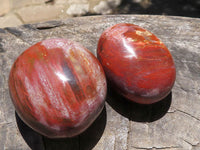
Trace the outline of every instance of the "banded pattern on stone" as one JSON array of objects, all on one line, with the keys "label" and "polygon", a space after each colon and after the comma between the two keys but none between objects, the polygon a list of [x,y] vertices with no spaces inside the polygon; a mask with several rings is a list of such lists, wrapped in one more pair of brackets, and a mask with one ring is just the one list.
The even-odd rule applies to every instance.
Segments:
[{"label": "banded pattern on stone", "polygon": [[14,105],[15,105],[17,112],[22,119],[33,128],[42,134],[51,137],[70,137],[78,134],[87,128],[95,119],[101,111],[104,105],[104,101],[106,93],[106,82],[104,73],[98,61],[93,54],[83,47],[76,43],[63,39],[50,39],[38,43],[28,49],[18,57],[13,66],[10,74],[9,83],[10,90]]},{"label": "banded pattern on stone", "polygon": [[175,67],[171,54],[167,48],[155,35],[148,31],[134,24],[121,23],[113,26],[104,31],[100,38],[98,46],[98,57],[103,67],[108,78],[119,92],[128,99],[139,103],[148,104],[156,102],[162,99],[168,95],[174,83],[176,74]]}]

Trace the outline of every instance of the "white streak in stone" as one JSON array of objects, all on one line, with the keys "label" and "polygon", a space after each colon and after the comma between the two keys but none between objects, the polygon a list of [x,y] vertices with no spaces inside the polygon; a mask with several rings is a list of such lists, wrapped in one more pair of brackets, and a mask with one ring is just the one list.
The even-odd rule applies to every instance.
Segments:
[{"label": "white streak in stone", "polygon": [[39,116],[38,118],[39,120],[42,124],[47,125],[46,119],[45,119],[43,114],[40,108],[41,108],[40,105],[43,104],[42,106],[46,108],[48,111],[48,109],[44,102],[43,96],[40,89],[37,87],[39,87],[36,82],[34,86],[33,86],[28,78],[25,75],[25,86],[29,96],[30,102],[34,107],[35,111],[33,109],[34,113],[35,113]]},{"label": "white streak in stone", "polygon": [[159,90],[160,89],[157,88],[153,89],[150,91],[142,95],[142,96],[147,97],[149,97],[159,95]]},{"label": "white streak in stone", "polygon": [[62,39],[52,39],[54,40],[50,39],[48,39],[43,41],[42,40],[41,45],[42,45],[46,47],[46,49],[52,49],[59,48],[65,50],[65,52],[68,52],[70,48],[71,49],[72,48],[72,44],[73,44],[70,40]]},{"label": "white streak in stone", "polygon": [[55,89],[54,89],[51,83],[48,79],[48,77],[45,73],[43,69],[40,65],[41,64],[36,64],[37,70],[39,77],[40,81],[43,86],[42,88],[44,89],[46,94],[47,94],[51,104],[57,109],[62,111],[59,112],[64,116],[64,117],[69,118],[69,113],[62,101],[62,98],[61,98],[59,93],[55,91],[57,90]]}]

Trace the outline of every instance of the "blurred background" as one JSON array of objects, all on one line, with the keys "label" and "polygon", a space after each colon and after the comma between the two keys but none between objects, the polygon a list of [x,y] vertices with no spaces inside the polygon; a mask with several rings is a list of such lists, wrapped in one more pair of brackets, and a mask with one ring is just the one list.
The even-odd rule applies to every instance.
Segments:
[{"label": "blurred background", "polygon": [[195,17],[200,18],[200,0],[156,0],[0,0],[0,28],[17,26],[23,24],[31,23],[35,23],[45,21],[60,19],[65,19],[69,17],[85,16],[92,15],[119,14],[140,14],[163,15],[181,16],[190,17]]}]

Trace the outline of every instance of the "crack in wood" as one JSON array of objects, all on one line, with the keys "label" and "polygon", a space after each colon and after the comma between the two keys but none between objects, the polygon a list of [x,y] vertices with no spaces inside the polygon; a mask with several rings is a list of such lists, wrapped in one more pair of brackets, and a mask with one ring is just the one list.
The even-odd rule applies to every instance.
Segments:
[{"label": "crack in wood", "polygon": [[186,93],[188,93],[194,91],[194,89],[191,89],[189,90],[184,87],[179,83],[177,83],[180,89]]},{"label": "crack in wood", "polygon": [[65,24],[61,21],[49,21],[44,23],[38,24],[36,24],[32,26],[34,28],[38,30],[46,30],[55,28],[65,26]]},{"label": "crack in wood", "polygon": [[154,147],[147,147],[149,148],[141,147],[132,147],[138,149],[148,150],[159,149],[157,150],[162,149],[169,149],[167,150],[173,149],[177,149],[181,147],[179,146],[172,146],[162,147],[158,147],[152,146]]},{"label": "crack in wood", "polygon": [[43,27],[38,27],[35,29],[42,30],[46,30],[58,27],[61,27],[59,26],[41,26]]},{"label": "crack in wood", "polygon": [[132,148],[139,149],[148,150],[150,148],[138,147],[134,147]]},{"label": "crack in wood", "polygon": [[184,114],[200,122],[200,119],[188,113],[183,111],[176,108],[175,109],[174,111],[177,112],[179,112]]},{"label": "crack in wood", "polygon": [[197,144],[192,144],[192,143],[182,138],[181,137],[182,140],[193,147],[195,147],[199,145],[200,143],[200,142],[195,143]]}]

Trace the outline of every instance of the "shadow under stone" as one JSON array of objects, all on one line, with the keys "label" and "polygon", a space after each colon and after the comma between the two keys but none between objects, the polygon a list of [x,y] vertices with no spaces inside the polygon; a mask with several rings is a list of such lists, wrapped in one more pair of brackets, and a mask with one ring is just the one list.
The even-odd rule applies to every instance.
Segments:
[{"label": "shadow under stone", "polygon": [[160,101],[152,104],[139,104],[128,100],[120,95],[115,91],[110,88],[108,88],[107,100],[106,100],[111,107],[120,114],[130,120],[138,122],[152,122],[157,120],[163,117],[167,112],[170,107],[172,98],[172,94],[170,91],[170,94],[166,97]]},{"label": "shadow under stone", "polygon": [[20,118],[16,112],[15,111],[15,115],[18,128],[23,138],[29,147],[33,150],[45,150],[44,143],[43,144],[43,139],[42,135],[41,135],[37,132],[36,132],[31,128],[24,123]]},{"label": "shadow under stone", "polygon": [[106,123],[107,118],[106,113],[106,108],[105,106],[101,113],[89,128],[85,131],[79,135],[71,138],[51,139],[41,135],[37,132],[32,129],[23,122],[15,112],[16,120],[17,124],[20,132],[25,141],[32,150],[80,150],[90,150],[97,144],[101,137],[104,131]]}]

